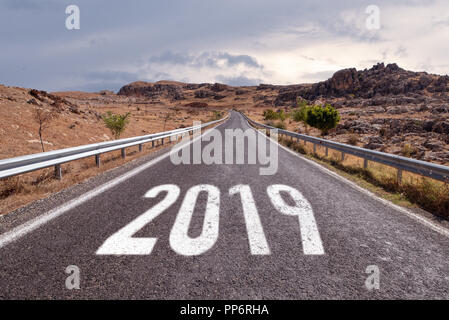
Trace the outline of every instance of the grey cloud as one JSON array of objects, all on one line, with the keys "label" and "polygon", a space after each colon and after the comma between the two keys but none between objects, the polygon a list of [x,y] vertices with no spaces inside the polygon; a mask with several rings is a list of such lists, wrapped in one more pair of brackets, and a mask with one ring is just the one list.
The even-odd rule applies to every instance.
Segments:
[{"label": "grey cloud", "polygon": [[351,38],[360,42],[378,42],[383,40],[381,30],[369,30],[364,27],[364,20],[366,16],[363,15],[364,10],[361,10],[361,14],[357,18],[361,20],[359,21],[352,19],[346,21],[343,17],[335,16],[334,17],[326,16],[321,17],[318,22],[318,28],[322,27],[322,30],[334,36],[347,37]]},{"label": "grey cloud", "polygon": [[183,53],[175,53],[167,51],[162,54],[150,57],[148,62],[159,64],[165,64],[184,65],[199,68],[204,67],[217,68],[221,68],[219,61],[224,59],[226,67],[232,67],[241,64],[251,68],[263,69],[263,66],[259,64],[255,58],[248,55],[235,55],[224,52],[204,52],[196,55]]},{"label": "grey cloud", "polygon": [[321,81],[326,80],[332,77],[333,75],[337,70],[329,70],[327,71],[321,71],[312,73],[308,73],[302,74],[302,77],[308,81],[313,81],[313,82],[317,81]]},{"label": "grey cloud", "polygon": [[263,67],[262,65],[258,64],[256,59],[255,58],[248,55],[232,55],[228,53],[221,53],[217,55],[219,59],[225,59],[227,62],[229,66],[234,66],[239,64],[243,64],[249,67],[258,68],[262,69]]},{"label": "grey cloud", "polygon": [[6,9],[17,10],[39,10],[48,9],[55,6],[57,2],[53,0],[2,0],[2,4]]},{"label": "grey cloud", "polygon": [[195,57],[190,56],[190,55],[182,53],[175,53],[168,51],[156,56],[153,56],[149,58],[149,62],[152,63],[165,64],[163,63],[174,64],[184,65],[191,64],[195,59]]},{"label": "grey cloud", "polygon": [[[102,84],[107,89],[115,89],[120,84],[136,80],[143,76],[151,80],[175,78],[184,79],[190,74],[175,74],[163,68],[167,65],[185,66],[191,69],[208,68],[213,71],[204,73],[208,80],[217,77],[234,84],[256,84],[262,76],[264,82],[272,82],[271,77],[264,72],[271,67],[260,64],[258,54],[299,48],[312,42],[323,44],[340,41],[342,37],[349,38],[349,44],[380,41],[383,33],[368,33],[360,28],[359,17],[344,19],[339,13],[357,8],[364,20],[364,7],[370,3],[357,0],[277,0],[229,0],[215,1],[193,0],[150,1],[146,0],[123,1],[89,0],[0,0],[0,37],[2,41],[2,49],[0,53],[0,83],[53,90],[67,89],[71,79],[84,82],[77,87],[96,89]],[[81,9],[81,29],[76,31],[65,30],[65,6],[76,3]],[[427,6],[436,0],[375,0],[381,9],[385,6]],[[297,40],[288,49],[276,47],[270,41],[273,34],[283,35],[296,32]],[[127,70],[128,65],[130,70],[140,69],[139,74],[117,74],[113,70]],[[252,71],[240,76],[235,66],[242,66]],[[354,56],[354,61],[374,58]],[[109,73],[96,73],[92,70],[110,70]],[[400,43],[395,43],[390,50],[392,54]],[[247,44],[248,52],[242,49],[242,43]],[[408,56],[413,56],[414,52],[408,48]],[[328,58],[334,58],[333,52],[328,52]]]},{"label": "grey cloud", "polygon": [[86,78],[90,80],[112,81],[120,81],[124,82],[131,81],[135,81],[138,76],[136,73],[125,72],[119,71],[92,71],[94,72],[89,72],[86,74]]},{"label": "grey cloud", "polygon": [[95,92],[106,89],[114,91],[118,91],[123,85],[139,80],[141,80],[138,74],[129,72],[115,71],[92,71],[90,72],[78,74],[78,78],[83,80],[85,84],[66,87],[61,88],[60,90],[77,90],[82,91]]},{"label": "grey cloud", "polygon": [[229,77],[221,75],[217,75],[219,76],[216,76],[216,81],[222,83],[227,84],[233,86],[253,86],[258,85],[263,82],[262,81],[261,79],[248,78],[248,77],[242,75],[235,77]]},{"label": "grey cloud", "polygon": [[395,53],[395,55],[399,57],[400,58],[408,56],[408,53],[407,48],[401,45],[401,46],[398,47]]}]

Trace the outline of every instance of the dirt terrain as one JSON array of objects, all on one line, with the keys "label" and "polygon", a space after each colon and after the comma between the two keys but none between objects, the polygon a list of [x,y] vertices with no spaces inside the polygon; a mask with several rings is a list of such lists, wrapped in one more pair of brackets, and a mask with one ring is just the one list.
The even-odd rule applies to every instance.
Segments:
[{"label": "dirt terrain", "polygon": [[[2,123],[0,130],[0,159],[42,152],[35,115],[38,109],[50,112],[56,116],[43,131],[43,143],[45,151],[110,140],[113,136],[103,124],[101,116],[108,111],[116,113],[131,112],[131,122],[122,137],[132,137],[192,125],[193,120],[209,121],[216,117],[215,111],[223,112],[232,108],[243,111],[253,119],[264,123],[262,112],[269,108],[278,111],[282,109],[288,112],[295,108],[297,99],[302,98],[313,104],[330,103],[339,110],[341,117],[340,124],[326,138],[375,150],[379,150],[442,164],[449,165],[449,77],[403,70],[395,64],[379,64],[365,70],[347,69],[336,72],[331,79],[319,83],[282,86],[265,84],[254,86],[235,87],[217,83],[194,84],[169,81],[151,83],[139,81],[124,86],[116,93],[105,90],[97,93],[75,92],[48,92],[0,85],[0,116]],[[5,180],[0,182],[0,213],[5,213],[33,200],[38,199],[140,156],[134,152],[125,160],[120,159],[119,152],[105,156],[103,168],[97,169],[91,158],[64,165],[64,182],[53,181],[51,168]],[[318,136],[319,132],[287,119],[284,123],[287,129]],[[145,149],[144,154],[153,151]]]},{"label": "dirt terrain", "polygon": [[123,138],[136,136],[178,128],[182,126],[191,126],[194,120],[209,121],[212,115],[212,109],[201,109],[185,107],[181,109],[161,103],[155,104],[148,104],[145,100],[122,96],[106,91],[100,93],[66,92],[52,94],[41,91],[10,87],[0,86],[0,116],[2,123],[0,130],[1,147],[0,152],[0,159],[40,152],[42,151],[38,133],[38,124],[34,119],[36,109],[42,109],[46,111],[52,111],[56,116],[43,131],[44,149],[47,151],[91,143],[106,141],[113,139],[111,132],[104,125],[100,116],[107,112],[122,113],[131,112],[130,124],[121,137]]},{"label": "dirt terrain", "polygon": [[[43,110],[44,114],[51,113],[55,116],[43,130],[43,144],[46,151],[111,140],[113,136],[103,123],[101,116],[108,111],[116,113],[131,113],[130,123],[121,138],[137,136],[179,128],[191,126],[195,120],[206,122],[212,120],[214,108],[205,109],[189,107],[178,108],[162,103],[148,103],[147,99],[141,99],[117,95],[111,92],[105,91],[98,93],[72,92],[49,93],[42,91],[0,85],[0,118],[2,122],[0,129],[0,159],[42,152],[38,131],[39,126],[35,119],[36,110]],[[41,170],[0,181],[0,215],[6,213],[32,201],[43,198],[53,193],[83,181],[99,173],[116,167],[143,155],[162,148],[151,149],[146,145],[144,151],[139,153],[133,148],[129,148],[127,158],[121,160],[120,151],[108,153],[102,156],[102,168],[96,168],[94,160],[90,158],[63,164],[63,181],[54,180],[52,168]]]},{"label": "dirt terrain", "polygon": [[[152,104],[164,103],[180,107],[188,105],[204,108],[234,108],[243,110],[256,120],[263,120],[262,113],[268,108],[278,111],[282,109],[288,112],[294,109],[298,98],[306,99],[310,104],[320,104],[329,103],[338,109],[341,115],[341,121],[337,128],[331,131],[326,138],[367,148],[411,157],[422,160],[443,164],[449,164],[449,76],[442,76],[419,72],[407,71],[394,64],[378,64],[369,69],[362,70],[346,69],[336,72],[331,79],[318,83],[282,86],[265,84],[249,87],[233,87],[221,84],[190,84],[163,81],[156,83],[135,82],[123,87],[118,94],[139,99],[148,99]],[[302,125],[287,119],[285,124],[288,129],[319,136],[319,131],[308,130]]]}]

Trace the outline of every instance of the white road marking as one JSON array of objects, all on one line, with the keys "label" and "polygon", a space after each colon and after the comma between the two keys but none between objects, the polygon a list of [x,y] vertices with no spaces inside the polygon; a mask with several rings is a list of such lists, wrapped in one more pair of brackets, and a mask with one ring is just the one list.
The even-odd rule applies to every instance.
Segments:
[{"label": "white road marking", "polygon": [[178,198],[180,193],[180,189],[178,186],[171,184],[158,186],[153,188],[145,194],[145,198],[155,198],[160,192],[167,191],[166,197],[160,202],[135,219],[124,227],[109,237],[97,251],[97,255],[150,255],[157,240],[157,238],[133,238],[132,236],[158,216],[173,204]]},{"label": "white road marking", "polygon": [[[188,190],[181,206],[170,234],[169,241],[172,248],[177,254],[188,256],[199,255],[212,248],[218,239],[219,231],[219,217],[220,195],[220,190],[216,187],[212,185],[197,185]],[[201,235],[195,238],[191,238],[188,234],[189,228],[199,193],[206,190],[208,197]]]},{"label": "white road marking", "polygon": [[[298,217],[304,254],[309,255],[324,255],[324,250],[312,208],[310,204],[304,196],[297,190],[291,187],[284,185],[272,185],[267,188],[267,192],[273,205],[277,210],[286,215]],[[295,206],[288,205],[283,199],[280,192],[285,192],[289,194],[295,203]]]},{"label": "white road marking", "polygon": [[[350,186],[356,190],[363,193],[368,196],[375,200],[396,210],[406,215],[415,221],[419,223],[448,238],[449,238],[449,230],[443,227],[420,215],[412,212],[400,206],[396,205],[389,201],[379,197],[373,193],[361,187],[355,183],[349,180],[326,168],[320,164],[312,160],[306,158],[294,151],[271,139],[270,140],[286,151],[304,161],[316,167],[323,172]],[[269,139],[257,130],[256,130],[259,134]],[[248,126],[252,127],[247,121]]]},{"label": "white road marking", "polygon": [[234,195],[240,193],[243,210],[250,247],[251,254],[256,255],[269,255],[270,251],[264,232],[254,199],[249,185],[236,185],[229,190],[229,195]]},{"label": "white road marking", "polygon": [[[177,152],[187,145],[181,145],[146,163],[128,172],[123,175],[112,180],[68,202],[26,222],[0,235],[0,249],[6,245],[19,239],[29,233],[35,230],[56,218],[97,196],[147,169],[168,157],[170,157],[171,152]],[[201,139],[201,135],[192,140],[191,143],[198,139]],[[206,131],[203,135],[207,135],[213,128]],[[227,122],[227,121],[215,127],[215,128]]]}]

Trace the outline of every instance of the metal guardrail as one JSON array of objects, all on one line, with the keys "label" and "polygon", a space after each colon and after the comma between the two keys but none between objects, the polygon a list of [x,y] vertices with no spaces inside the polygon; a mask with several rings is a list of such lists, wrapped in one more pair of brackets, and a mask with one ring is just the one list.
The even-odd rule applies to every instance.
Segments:
[{"label": "metal guardrail", "polygon": [[62,180],[62,175],[61,164],[93,156],[95,156],[96,165],[99,167],[101,165],[100,156],[101,154],[121,149],[121,154],[122,158],[126,158],[126,148],[138,145],[141,152],[143,144],[151,142],[154,148],[155,142],[159,140],[163,146],[165,138],[176,137],[195,131],[222,121],[229,117],[226,117],[222,119],[195,126],[142,136],[123,139],[62,149],[46,152],[28,155],[7,159],[0,160],[0,179],[55,166],[55,177]]},{"label": "metal guardrail", "polygon": [[261,127],[272,130],[277,130],[279,134],[304,141],[304,143],[308,142],[313,143],[314,152],[316,152],[316,146],[322,146],[326,148],[325,152],[327,157],[329,148],[341,152],[342,156],[342,160],[344,160],[345,154],[353,155],[364,159],[364,168],[368,168],[368,161],[372,161],[393,167],[397,169],[397,178],[400,183],[402,179],[402,172],[403,170],[438,180],[448,182],[449,180],[449,167],[432,163],[399,156],[377,151],[366,149],[324,139],[275,128],[267,125],[255,122],[243,114],[247,121],[254,126]]}]

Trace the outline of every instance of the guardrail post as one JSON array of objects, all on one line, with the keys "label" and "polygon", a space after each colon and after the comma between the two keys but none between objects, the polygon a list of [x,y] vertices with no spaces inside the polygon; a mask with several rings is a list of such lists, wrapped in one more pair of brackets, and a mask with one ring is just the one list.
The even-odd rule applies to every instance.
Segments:
[{"label": "guardrail post", "polygon": [[164,145],[164,138],[161,138],[161,145]]},{"label": "guardrail post", "polygon": [[325,150],[325,156],[328,157],[328,147],[326,147]]},{"label": "guardrail post", "polygon": [[364,161],[364,166],[363,164],[364,169],[367,169],[368,167],[368,159],[365,158]]},{"label": "guardrail post", "polygon": [[142,152],[143,148],[143,145],[141,144],[139,144],[139,152]]},{"label": "guardrail post", "polygon": [[153,139],[152,144],[152,148],[156,147],[155,146],[155,141]]},{"label": "guardrail post", "polygon": [[126,152],[125,148],[122,148],[121,151],[121,157],[124,158],[126,157]]},{"label": "guardrail post", "polygon": [[400,185],[402,182],[402,169],[397,169],[397,181]]},{"label": "guardrail post", "polygon": [[95,162],[97,167],[100,167],[101,165],[101,163],[100,154],[96,155],[95,156]]},{"label": "guardrail post", "polygon": [[313,143],[313,151],[315,155],[316,153],[316,145],[317,144]]},{"label": "guardrail post", "polygon": [[62,180],[62,169],[60,164],[56,165],[55,164],[54,170],[55,168],[54,174],[55,178],[59,180]]},{"label": "guardrail post", "polygon": [[341,152],[341,161],[343,162],[345,159],[345,153],[343,152]]}]

